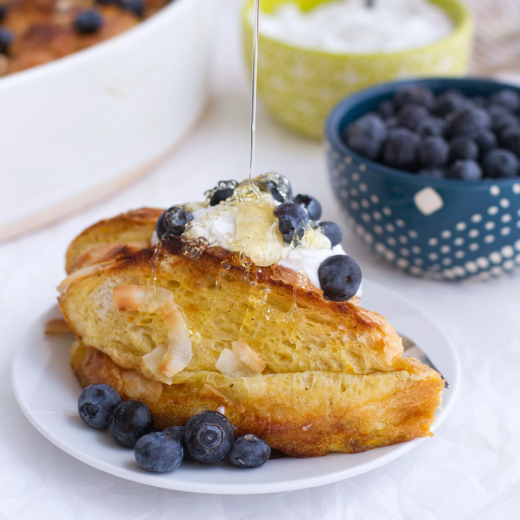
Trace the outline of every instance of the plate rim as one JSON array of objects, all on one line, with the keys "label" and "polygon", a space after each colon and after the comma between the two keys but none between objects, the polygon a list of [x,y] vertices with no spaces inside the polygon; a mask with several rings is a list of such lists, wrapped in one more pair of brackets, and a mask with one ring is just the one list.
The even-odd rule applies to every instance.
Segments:
[{"label": "plate rim", "polygon": [[[335,471],[325,475],[294,479],[283,482],[244,484],[237,488],[225,483],[199,483],[195,488],[192,482],[163,478],[162,474],[131,472],[123,466],[119,467],[92,456],[70,445],[39,421],[24,399],[17,384],[23,348],[37,325],[56,308],[55,303],[39,315],[30,325],[18,341],[11,367],[11,385],[16,402],[25,416],[40,434],[61,450],[78,460],[105,473],[127,480],[154,487],[176,491],[204,494],[238,495],[253,494],[263,494],[292,491],[317,487],[348,479],[378,468],[404,455],[425,441],[428,437],[420,438],[390,446],[392,450],[374,459],[363,463],[357,466]],[[428,320],[437,330],[451,355],[453,363],[453,374],[450,378],[450,398],[437,417],[432,431],[437,430],[451,411],[458,396],[461,382],[461,364],[457,351],[450,339],[438,324],[410,299],[373,280],[365,279],[364,283],[378,290],[389,292],[414,309]],[[338,454],[331,456],[356,456],[356,454]]]}]

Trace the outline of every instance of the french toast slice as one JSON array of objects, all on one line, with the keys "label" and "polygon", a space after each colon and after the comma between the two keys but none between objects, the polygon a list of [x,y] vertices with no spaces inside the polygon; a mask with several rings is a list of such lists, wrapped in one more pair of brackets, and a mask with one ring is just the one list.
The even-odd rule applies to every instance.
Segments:
[{"label": "french toast slice", "polygon": [[[325,301],[322,292],[290,270],[277,265],[259,268],[241,256],[218,247],[201,247],[187,252],[182,240],[172,236],[156,246],[149,246],[160,210],[147,209],[131,212],[94,225],[74,240],[67,253],[68,278],[61,284],[60,308],[79,341],[72,350],[71,363],[82,386],[103,381],[115,387],[125,398],[138,398],[150,405],[160,427],[185,423],[190,416],[205,409],[221,409],[241,432],[254,433],[266,439],[272,447],[294,456],[323,455],[332,451],[357,452],[429,435],[436,409],[440,406],[443,381],[439,374],[415,360],[402,357],[401,339],[383,317],[362,308],[356,298],[346,302]],[[218,368],[224,354],[232,351],[240,340],[246,348],[245,364],[260,360],[260,368],[234,374]],[[191,343],[189,357],[175,370],[175,359],[165,362],[170,346],[185,342],[175,324],[181,320]],[[162,364],[150,365],[154,352],[161,352]]]}]

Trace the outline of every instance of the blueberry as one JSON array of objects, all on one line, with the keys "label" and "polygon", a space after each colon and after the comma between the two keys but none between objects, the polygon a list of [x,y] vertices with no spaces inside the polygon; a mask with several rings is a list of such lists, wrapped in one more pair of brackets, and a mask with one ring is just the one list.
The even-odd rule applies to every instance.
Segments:
[{"label": "blueberry", "polygon": [[518,157],[520,157],[520,129],[510,128],[501,133],[500,140],[502,147],[514,153]]},{"label": "blueberry", "polygon": [[319,223],[319,227],[321,231],[331,242],[331,248],[337,245],[342,242],[343,234],[342,230],[336,223],[329,221],[324,221]]},{"label": "blueberry", "polygon": [[519,164],[519,160],[513,153],[508,150],[500,149],[494,149],[487,153],[482,163],[485,177],[492,178],[509,178],[514,177],[518,174]]},{"label": "blueberry", "polygon": [[378,106],[378,111],[381,116],[385,119],[387,119],[394,116],[395,114],[395,108],[394,104],[392,100],[383,100]]},{"label": "blueberry", "polygon": [[135,400],[132,400],[121,403],[116,409],[110,420],[109,429],[110,433],[119,444],[128,448],[134,448],[138,439],[154,430],[155,421],[150,409],[145,403]]},{"label": "blueberry", "polygon": [[446,125],[445,121],[439,118],[435,117],[427,117],[419,122],[416,130],[419,135],[423,137],[436,136],[442,136]]},{"label": "blueberry", "polygon": [[398,127],[399,125],[398,118],[394,116],[385,120],[385,123],[387,130]]},{"label": "blueberry", "polygon": [[145,470],[156,472],[164,472],[171,471],[177,467],[182,463],[184,456],[184,449],[182,443],[166,433],[162,432],[151,432],[139,438],[135,445],[134,454],[136,460]]},{"label": "blueberry", "polygon": [[489,114],[481,108],[462,108],[451,114],[448,119],[445,133],[448,138],[454,137],[460,135],[464,135],[468,137],[474,138],[490,126],[491,122]]},{"label": "blueberry", "polygon": [[361,271],[358,265],[350,256],[344,255],[336,255],[328,258],[321,264],[318,270],[318,275],[321,287],[326,297],[334,301],[346,301],[353,297],[358,291],[361,283],[362,275]]},{"label": "blueberry", "polygon": [[234,433],[234,428],[225,416],[217,412],[211,411],[205,411],[191,417],[187,422],[185,428],[185,445],[191,457],[199,462],[208,463],[214,463],[223,459],[230,451],[233,443]]},{"label": "blueberry", "polygon": [[387,133],[386,127],[382,119],[378,116],[372,114],[368,114],[360,118],[351,124],[347,129],[345,139],[346,144],[355,152],[368,159],[375,160],[379,156],[382,144],[386,137]]},{"label": "blueberry", "polygon": [[96,9],[89,9],[80,13],[76,18],[75,23],[77,31],[81,34],[91,34],[96,32],[100,29],[104,22],[102,14]]},{"label": "blueberry", "polygon": [[432,178],[435,179],[442,179],[446,177],[446,170],[442,168],[436,167],[428,167],[430,168],[425,168],[419,171],[418,174],[419,176]]},{"label": "blueberry", "polygon": [[520,98],[519,94],[515,91],[511,89],[503,89],[496,92],[491,95],[490,100],[490,104],[500,105],[512,111],[516,111],[520,109]]},{"label": "blueberry", "polygon": [[265,441],[252,434],[246,434],[236,439],[230,452],[230,460],[232,464],[240,468],[255,468],[264,464],[269,458],[271,451],[269,444]]},{"label": "blueberry", "polygon": [[120,0],[95,0],[97,4],[102,5],[109,5],[113,4],[118,5],[120,4]]},{"label": "blueberry", "polygon": [[475,141],[479,149],[479,154],[481,158],[488,152],[493,149],[497,148],[497,139],[494,133],[489,130],[485,130],[475,137]]},{"label": "blueberry", "polygon": [[276,201],[283,202],[291,202],[293,197],[292,193],[292,189],[289,179],[283,175],[274,172],[270,172],[259,176],[254,179],[256,185],[263,191],[271,194]]},{"label": "blueberry", "polygon": [[12,43],[14,39],[14,33],[10,30],[4,27],[0,27],[0,54],[7,54]]},{"label": "blueberry", "polygon": [[278,219],[278,227],[284,241],[285,242],[290,244],[294,238],[301,239],[305,231],[305,227],[309,222],[309,217],[306,211],[300,205],[293,203],[282,203],[275,209],[274,214]]},{"label": "blueberry", "polygon": [[210,206],[215,206],[226,200],[232,196],[234,192],[234,189],[228,188],[224,189],[222,189],[215,191],[211,197],[210,202]]},{"label": "blueberry", "polygon": [[120,4],[121,8],[125,10],[129,11],[133,13],[140,18],[143,18],[145,13],[145,8],[146,6],[144,0],[123,0]]},{"label": "blueberry", "polygon": [[520,123],[518,117],[517,117],[502,106],[493,106],[489,108],[489,112],[492,122],[492,128],[494,132],[499,133],[503,130],[508,127],[513,127],[520,128]]},{"label": "blueberry", "polygon": [[103,429],[109,426],[110,419],[115,410],[121,404],[121,398],[115,389],[108,385],[104,384],[95,384],[86,387],[82,392],[78,400],[78,411],[82,420],[91,427]]},{"label": "blueberry", "polygon": [[423,106],[419,105],[410,104],[402,107],[399,111],[397,116],[398,118],[399,126],[407,128],[415,131],[418,127],[421,122],[426,119],[429,115],[428,111]]},{"label": "blueberry", "polygon": [[482,179],[482,172],[481,168],[477,162],[470,160],[457,160],[447,171],[446,177],[452,179],[464,180],[469,181],[476,181]]},{"label": "blueberry", "polygon": [[400,108],[408,104],[413,104],[420,105],[429,110],[433,110],[435,103],[435,98],[431,90],[417,85],[408,85],[397,90],[394,100],[397,107]]},{"label": "blueberry", "polygon": [[467,106],[468,101],[460,91],[453,90],[449,90],[439,96],[436,101],[435,112],[436,115],[443,118],[450,114]]},{"label": "blueberry", "polygon": [[449,150],[449,162],[452,163],[458,160],[477,160],[479,153],[479,149],[475,141],[465,136],[457,136],[450,141]]},{"label": "blueberry", "polygon": [[169,235],[179,236],[184,233],[187,224],[194,219],[193,215],[185,209],[177,206],[174,206],[163,212],[157,221],[156,226],[156,232],[159,239]]},{"label": "blueberry", "polygon": [[417,163],[417,153],[420,140],[419,136],[415,133],[405,128],[396,128],[391,130],[382,150],[382,159],[384,164],[391,167],[404,170],[415,170]]},{"label": "blueberry", "polygon": [[421,142],[418,151],[419,162],[425,167],[437,167],[442,166],[447,162],[449,149],[449,144],[441,137],[433,136],[424,138]]},{"label": "blueberry", "polygon": [[305,195],[299,194],[294,198],[294,203],[298,204],[307,210],[308,215],[311,220],[317,220],[321,217],[322,211],[322,207],[319,201],[310,195]]}]

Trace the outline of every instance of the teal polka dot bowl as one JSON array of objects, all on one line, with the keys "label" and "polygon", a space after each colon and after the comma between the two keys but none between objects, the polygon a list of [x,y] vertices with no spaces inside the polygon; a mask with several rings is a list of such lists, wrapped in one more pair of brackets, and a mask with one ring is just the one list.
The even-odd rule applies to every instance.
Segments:
[{"label": "teal polka dot bowl", "polygon": [[375,109],[381,101],[392,98],[398,88],[408,84],[418,84],[431,88],[436,94],[451,89],[457,89],[469,96],[488,96],[504,87],[520,92],[520,87],[483,79],[433,79],[390,83],[367,89],[340,102],[330,113],[326,126],[326,150],[329,173],[334,191],[354,232],[381,259],[410,274],[445,280],[460,280],[470,278],[487,279],[520,269],[520,178],[486,180],[473,182],[443,179],[439,180],[421,177],[387,167],[361,157],[346,146],[341,137],[346,127],[360,116]]}]

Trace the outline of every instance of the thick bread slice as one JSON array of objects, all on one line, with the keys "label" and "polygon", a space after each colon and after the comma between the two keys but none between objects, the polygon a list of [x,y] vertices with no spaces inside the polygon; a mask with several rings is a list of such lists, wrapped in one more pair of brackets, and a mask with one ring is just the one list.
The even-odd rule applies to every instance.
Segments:
[{"label": "thick bread slice", "polygon": [[150,381],[132,370],[125,370],[116,365],[108,356],[93,348],[86,348],[78,341],[71,352],[71,364],[82,386],[97,383],[105,383],[114,387],[124,399],[140,399],[151,407],[158,428],[185,424],[190,416],[207,409],[220,410],[238,427],[237,434],[253,433],[266,440],[272,447],[292,456],[303,457],[324,455],[332,451],[354,453],[430,435],[430,428],[435,412],[439,405],[443,383],[436,372],[415,361],[412,370],[358,375],[318,371],[288,374],[269,374],[246,378],[230,378],[215,372],[182,372],[175,377],[173,386]]},{"label": "thick bread slice", "polygon": [[[70,275],[61,287],[60,305],[65,319],[83,344],[72,351],[72,364],[81,383],[108,382],[121,391],[126,398],[141,398],[150,404],[161,425],[180,424],[202,409],[224,407],[226,414],[241,430],[259,434],[285,453],[301,456],[324,454],[330,451],[354,452],[428,435],[436,409],[440,406],[443,381],[438,373],[409,358],[402,358],[401,339],[384,318],[361,307],[357,299],[338,303],[324,300],[321,291],[297,277],[294,272],[276,265],[259,269],[238,255],[216,247],[187,250],[180,239],[168,239],[155,248],[149,246],[160,210],[142,209],[101,222],[83,232],[70,246],[67,256]],[[184,370],[171,376],[167,385],[144,363],[143,356],[165,347],[172,335],[160,313],[143,312],[114,299],[114,291],[124,294],[120,286],[153,288],[163,295],[167,293],[182,312],[192,347],[191,360]],[[265,369],[258,376],[230,378],[220,373],[215,366],[223,350],[229,352],[236,340],[242,340]]]}]

